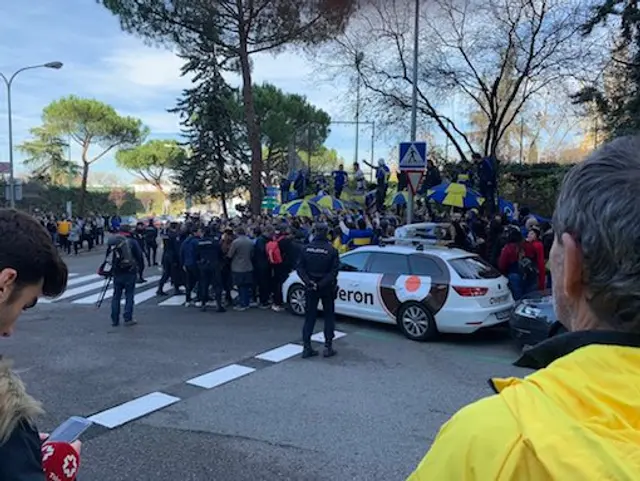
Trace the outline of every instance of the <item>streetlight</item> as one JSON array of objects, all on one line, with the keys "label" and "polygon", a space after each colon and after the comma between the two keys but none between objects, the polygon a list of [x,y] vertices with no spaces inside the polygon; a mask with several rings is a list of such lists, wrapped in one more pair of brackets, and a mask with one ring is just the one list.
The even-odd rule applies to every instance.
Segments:
[{"label": "streetlight", "polygon": [[360,103],[360,87],[361,83],[360,72],[360,68],[361,64],[364,59],[364,53],[361,51],[357,51],[355,57],[355,63],[357,71],[356,99],[356,103],[355,126],[356,130],[355,141],[355,153],[354,162],[358,162],[359,136],[359,125]]},{"label": "streetlight", "polygon": [[59,69],[63,67],[63,63],[58,61],[52,61],[44,64],[24,67],[16,71],[8,78],[0,72],[0,77],[4,82],[7,88],[8,126],[9,150],[10,178],[9,177],[10,200],[10,207],[15,209],[15,195],[14,162],[13,158],[12,117],[11,90],[13,81],[18,74],[26,70],[41,68]]},{"label": "streetlight", "polygon": [[[418,80],[419,41],[420,5],[420,0],[415,0],[414,23],[414,35],[412,77],[412,92],[411,115],[411,141],[415,143],[417,134],[417,104],[418,88],[417,84]],[[407,208],[406,212],[407,218],[407,224],[411,224],[413,217],[413,206],[414,200],[413,191],[409,189],[407,201]]]}]

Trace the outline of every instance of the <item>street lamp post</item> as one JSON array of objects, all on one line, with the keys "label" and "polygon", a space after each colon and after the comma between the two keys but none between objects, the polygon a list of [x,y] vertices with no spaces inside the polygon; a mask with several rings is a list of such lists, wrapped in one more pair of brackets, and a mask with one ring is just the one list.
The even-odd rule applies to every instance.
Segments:
[{"label": "street lamp post", "polygon": [[[413,63],[412,81],[413,83],[412,88],[411,123],[411,141],[415,143],[417,134],[417,100],[418,88],[417,84],[418,80],[419,38],[419,26],[420,4],[420,0],[415,0],[414,28]],[[414,198],[412,190],[409,188],[407,204],[407,224],[411,224],[413,217],[413,208]]]},{"label": "street lamp post", "polygon": [[364,53],[361,51],[357,51],[355,58],[355,63],[357,71],[356,100],[355,129],[356,127],[355,140],[355,153],[354,162],[358,162],[359,138],[359,125],[360,103],[360,86],[361,82],[360,75],[360,66],[364,58]]},{"label": "street lamp post", "polygon": [[26,70],[41,68],[61,69],[64,63],[55,61],[44,64],[24,67],[16,71],[8,78],[0,72],[0,76],[6,85],[7,95],[8,134],[9,144],[9,157],[10,171],[9,173],[10,207],[15,209],[15,186],[14,171],[13,148],[12,106],[11,97],[11,89],[13,81],[18,74]]}]

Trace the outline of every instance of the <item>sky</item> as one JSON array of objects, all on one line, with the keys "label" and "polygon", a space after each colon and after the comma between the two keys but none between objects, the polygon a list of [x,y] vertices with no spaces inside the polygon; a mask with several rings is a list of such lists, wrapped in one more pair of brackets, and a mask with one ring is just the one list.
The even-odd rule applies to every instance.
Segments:
[{"label": "sky", "polygon": [[[27,2],[0,1],[0,71],[8,77],[19,68],[54,61],[64,62],[61,70],[37,69],[22,72],[16,77],[12,89],[14,146],[29,138],[29,129],[40,124],[42,109],[52,101],[71,94],[96,99],[111,105],[121,114],[139,117],[151,130],[151,138],[179,138],[179,128],[177,116],[166,111],[174,106],[182,90],[189,86],[190,80],[180,76],[181,61],[172,51],[146,46],[139,38],[121,31],[117,18],[93,0],[64,0],[64,8],[60,8],[61,3],[48,0],[31,0]],[[353,120],[353,114],[338,100],[347,93],[347,87],[338,83],[317,82],[312,65],[302,53],[285,52],[275,57],[269,54],[254,56],[254,83],[271,82],[286,92],[305,95],[311,103],[325,110],[336,120]],[[354,157],[355,125],[333,125],[331,134],[326,143],[327,147],[334,148],[350,163]],[[5,89],[0,88],[0,161],[8,161],[7,97]],[[122,180],[128,182],[134,179],[125,171],[116,167],[113,155],[108,155],[91,166],[94,172],[114,173]],[[359,158],[371,158],[371,129],[363,125],[360,135]],[[388,155],[394,145],[381,141],[376,143],[375,158]],[[17,174],[25,174],[21,154],[14,149]],[[239,77],[229,77],[229,83],[239,85]],[[79,149],[72,147],[72,158],[79,158]]]}]

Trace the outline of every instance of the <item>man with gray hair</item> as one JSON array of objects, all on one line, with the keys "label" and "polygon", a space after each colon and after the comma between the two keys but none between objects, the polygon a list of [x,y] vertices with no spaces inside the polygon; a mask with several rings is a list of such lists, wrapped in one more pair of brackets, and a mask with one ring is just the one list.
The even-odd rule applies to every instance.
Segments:
[{"label": "man with gray hair", "polygon": [[616,140],[595,152],[582,163],[574,167],[564,179],[553,220],[555,236],[550,258],[555,306],[558,319],[569,332],[551,338],[526,351],[516,365],[540,370],[525,378],[493,379],[491,385],[497,394],[464,407],[444,425],[430,450],[409,480],[414,481],[439,480],[640,480],[640,294],[640,137],[629,137]]}]

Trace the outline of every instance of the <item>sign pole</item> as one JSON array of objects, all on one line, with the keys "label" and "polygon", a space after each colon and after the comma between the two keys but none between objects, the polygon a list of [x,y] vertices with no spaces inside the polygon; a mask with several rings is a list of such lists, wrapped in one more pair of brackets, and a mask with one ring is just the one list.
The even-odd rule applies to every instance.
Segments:
[{"label": "sign pole", "polygon": [[[415,0],[414,36],[413,67],[413,82],[412,97],[411,120],[411,141],[415,143],[417,134],[417,92],[418,70],[418,57],[419,35],[419,24],[420,0]],[[413,219],[413,213],[414,195],[412,189],[409,189],[407,200],[407,224],[411,224]]]}]

